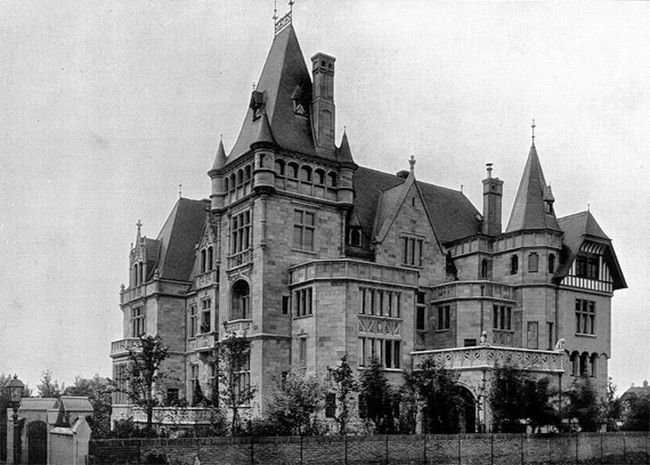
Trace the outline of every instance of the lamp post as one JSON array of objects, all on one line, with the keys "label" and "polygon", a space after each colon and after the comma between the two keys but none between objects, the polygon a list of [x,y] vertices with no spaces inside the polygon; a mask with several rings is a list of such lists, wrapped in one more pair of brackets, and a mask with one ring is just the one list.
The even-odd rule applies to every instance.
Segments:
[{"label": "lamp post", "polygon": [[14,375],[13,379],[10,380],[6,387],[9,392],[10,400],[13,411],[13,446],[13,463],[16,464],[20,463],[20,455],[18,449],[19,449],[20,439],[18,436],[18,411],[22,394],[25,385]]}]

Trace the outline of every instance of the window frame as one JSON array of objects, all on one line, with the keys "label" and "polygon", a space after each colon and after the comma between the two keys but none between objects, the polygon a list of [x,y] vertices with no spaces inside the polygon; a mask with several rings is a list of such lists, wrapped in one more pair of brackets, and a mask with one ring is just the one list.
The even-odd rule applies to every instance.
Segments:
[{"label": "window frame", "polygon": [[[315,250],[316,211],[312,210],[300,208],[294,208],[293,219],[293,228],[292,249],[297,250],[311,252]],[[311,218],[311,223],[306,219]]]}]

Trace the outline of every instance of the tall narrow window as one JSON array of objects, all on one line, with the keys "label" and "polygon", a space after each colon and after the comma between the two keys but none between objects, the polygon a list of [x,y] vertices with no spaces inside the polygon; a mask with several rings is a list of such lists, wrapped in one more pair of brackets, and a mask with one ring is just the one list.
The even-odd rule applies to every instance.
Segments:
[{"label": "tall narrow window", "polygon": [[202,273],[206,272],[207,268],[207,254],[206,249],[202,249],[200,252],[200,258],[201,262],[200,271]]},{"label": "tall narrow window", "polygon": [[529,266],[528,269],[529,272],[534,273],[538,272],[539,264],[539,257],[537,253],[533,252],[529,254],[528,263]]},{"label": "tall narrow window", "polygon": [[214,269],[214,258],[213,254],[214,254],[212,245],[211,247],[210,245],[207,250],[207,271],[210,271]]},{"label": "tall narrow window", "polygon": [[451,329],[450,328],[450,305],[441,305],[437,307],[438,318],[437,331],[447,330]]},{"label": "tall narrow window", "polygon": [[191,364],[190,367],[190,385],[192,401],[192,405],[196,406],[200,400],[199,385],[199,364]]},{"label": "tall narrow window", "polygon": [[402,261],[404,265],[415,266],[422,266],[423,239],[416,238],[412,237],[402,237],[402,251],[403,259]]},{"label": "tall narrow window", "polygon": [[145,319],[144,308],[141,306],[139,306],[131,309],[131,337],[139,337],[145,333]]},{"label": "tall narrow window", "polygon": [[527,322],[527,348],[532,349],[538,349],[538,322]]},{"label": "tall narrow window", "polygon": [[201,333],[209,333],[211,330],[211,307],[212,307],[210,298],[206,298],[201,301],[201,322],[200,329]]},{"label": "tall narrow window", "polygon": [[195,337],[197,333],[198,325],[197,311],[197,307],[194,303],[189,306],[189,332],[188,337]]},{"label": "tall narrow window", "polygon": [[294,212],[294,224],[293,247],[296,249],[311,251],[314,249],[315,216],[313,212],[296,209]]},{"label": "tall narrow window", "polygon": [[550,253],[548,257],[548,273],[554,273],[555,269],[555,254]]},{"label": "tall narrow window", "polygon": [[312,315],[312,288],[310,287],[295,291],[294,296],[295,316],[299,317]]},{"label": "tall narrow window", "polygon": [[299,363],[301,367],[305,367],[307,362],[307,338],[302,336],[299,340]]},{"label": "tall narrow window", "polygon": [[517,255],[513,255],[511,256],[510,265],[510,274],[514,275],[518,273],[519,264],[519,260]]},{"label": "tall narrow window", "polygon": [[492,275],[492,260],[487,259],[483,259],[481,262],[480,277],[483,279],[490,279]]},{"label": "tall narrow window", "polygon": [[251,218],[250,210],[232,216],[231,229],[231,252],[234,254],[248,250],[250,246]]},{"label": "tall narrow window", "polygon": [[548,340],[547,347],[548,350],[553,350],[555,346],[554,341],[554,323],[552,322],[547,322],[547,342]]}]

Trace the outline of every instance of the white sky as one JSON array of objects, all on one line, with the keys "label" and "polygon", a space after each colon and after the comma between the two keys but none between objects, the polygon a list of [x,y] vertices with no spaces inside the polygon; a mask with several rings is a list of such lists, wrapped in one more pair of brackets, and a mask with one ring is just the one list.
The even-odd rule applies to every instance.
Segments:
[{"label": "white sky", "polygon": [[[209,170],[221,132],[227,151],[232,147],[247,107],[251,86],[258,78],[273,37],[272,0],[42,1],[4,0],[0,10],[0,372],[14,373],[35,388],[43,370],[51,369],[57,380],[71,382],[75,376],[110,375],[110,341],[122,338],[118,294],[120,284],[127,281],[128,253],[140,218],[144,234],[155,237],[178,196],[179,180],[185,197],[201,198],[209,196]],[[650,188],[647,151],[650,144],[650,35],[648,2],[442,3],[427,1],[296,0],[293,22],[306,59],[320,51],[336,56],[337,141],[346,125],[356,163],[392,172],[407,168],[409,155],[417,157],[416,175],[420,180],[463,190],[480,211],[485,162],[494,162],[494,174],[505,181],[504,220],[506,224],[530,145],[530,121],[536,119],[536,144],[547,181],[552,183],[559,217],[587,209],[587,203],[603,229],[612,238],[630,289],[617,292],[613,302],[612,353],[610,372],[621,391],[649,377],[650,306],[644,297],[650,254],[646,232],[650,224]],[[278,7],[281,15],[289,8],[283,0]]]}]

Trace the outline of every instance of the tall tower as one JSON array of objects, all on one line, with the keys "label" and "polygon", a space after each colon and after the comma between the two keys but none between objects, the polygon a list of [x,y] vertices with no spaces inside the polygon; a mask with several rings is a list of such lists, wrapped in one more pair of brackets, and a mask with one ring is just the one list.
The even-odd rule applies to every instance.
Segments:
[{"label": "tall tower", "polygon": [[313,90],[312,111],[312,122],[317,155],[330,155],[335,149],[335,116],[334,93],[334,66],[335,58],[326,54],[319,52],[312,57]]}]

